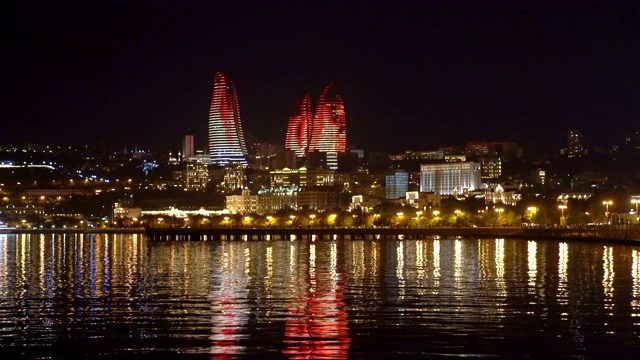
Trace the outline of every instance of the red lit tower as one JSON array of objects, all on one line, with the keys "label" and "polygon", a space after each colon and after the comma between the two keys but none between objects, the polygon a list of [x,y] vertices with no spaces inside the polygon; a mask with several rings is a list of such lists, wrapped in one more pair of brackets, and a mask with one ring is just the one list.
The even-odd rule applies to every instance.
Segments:
[{"label": "red lit tower", "polygon": [[208,134],[210,155],[213,163],[220,165],[225,165],[231,162],[238,162],[246,166],[248,153],[246,147],[241,125],[239,108],[235,86],[231,80],[219,72],[214,75],[214,86],[209,115]]},{"label": "red lit tower", "polygon": [[332,82],[325,87],[320,96],[316,105],[314,119],[312,124],[309,151],[327,152],[327,163],[330,168],[337,169],[337,153],[346,151],[346,120],[343,100],[337,91],[334,82]]},{"label": "red lit tower", "polygon": [[297,157],[301,157],[306,155],[309,148],[311,132],[310,131],[313,119],[311,105],[311,100],[309,95],[305,94],[302,98],[296,99],[294,110],[292,116],[290,116],[287,131],[285,146],[285,148],[290,149],[295,151]]}]

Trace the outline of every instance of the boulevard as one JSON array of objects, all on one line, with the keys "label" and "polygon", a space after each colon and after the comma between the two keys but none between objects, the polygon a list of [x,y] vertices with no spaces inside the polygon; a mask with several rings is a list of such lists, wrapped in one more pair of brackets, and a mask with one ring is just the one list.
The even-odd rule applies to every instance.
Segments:
[{"label": "boulevard", "polygon": [[150,241],[181,240],[274,240],[286,239],[290,240],[303,239],[345,240],[360,239],[423,239],[437,237],[487,237],[508,238],[580,240],[589,240],[633,242],[640,242],[640,226],[581,226],[579,227],[441,227],[407,228],[397,227],[346,227],[336,228],[306,227],[288,228],[284,227],[266,228],[231,227],[227,228],[147,228],[145,232]]}]

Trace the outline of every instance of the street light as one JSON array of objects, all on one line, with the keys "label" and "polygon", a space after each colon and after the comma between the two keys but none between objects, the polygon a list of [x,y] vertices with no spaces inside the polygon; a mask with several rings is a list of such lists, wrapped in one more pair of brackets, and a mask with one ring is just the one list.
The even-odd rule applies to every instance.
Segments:
[{"label": "street light", "polygon": [[565,205],[559,205],[558,207],[561,211],[560,225],[563,226],[567,225],[566,224],[566,220],[564,216],[564,210],[568,207]]},{"label": "street light", "polygon": [[561,209],[561,217],[564,218],[564,210],[568,207],[565,205],[559,205],[558,208]]},{"label": "street light", "polygon": [[610,201],[603,201],[602,204],[606,206],[605,217],[606,218],[610,217],[609,216],[609,205],[612,205],[613,202],[609,200]]},{"label": "street light", "polygon": [[500,224],[501,222],[501,215],[504,211],[504,209],[502,208],[495,208],[494,211],[498,213],[498,225],[502,225]]}]

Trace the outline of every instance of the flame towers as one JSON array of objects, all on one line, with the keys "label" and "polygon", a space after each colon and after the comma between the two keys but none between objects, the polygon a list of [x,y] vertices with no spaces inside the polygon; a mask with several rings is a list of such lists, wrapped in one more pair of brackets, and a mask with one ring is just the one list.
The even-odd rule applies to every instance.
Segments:
[{"label": "flame towers", "polygon": [[309,149],[312,121],[313,121],[310,96],[306,93],[303,97],[296,100],[293,113],[289,119],[285,144],[285,148],[295,151],[297,157],[301,157],[306,155]]},{"label": "flame towers", "polygon": [[300,157],[314,151],[327,153],[327,163],[331,169],[337,167],[337,153],[346,151],[346,120],[343,100],[337,91],[333,81],[322,90],[315,108],[315,113],[312,117],[309,95],[305,95],[302,99],[297,100],[294,113],[289,120],[285,147],[295,151],[296,155]]},{"label": "flame towers", "polygon": [[344,152],[346,149],[346,120],[343,101],[341,96],[337,92],[333,82],[332,82],[324,88],[318,100],[315,110],[315,114],[311,132],[310,151],[331,152]]},{"label": "flame towers", "polygon": [[209,148],[212,164],[225,165],[231,162],[238,162],[246,166],[248,154],[241,125],[239,107],[235,87],[232,81],[218,71],[214,77],[214,88],[210,107],[208,128]]}]

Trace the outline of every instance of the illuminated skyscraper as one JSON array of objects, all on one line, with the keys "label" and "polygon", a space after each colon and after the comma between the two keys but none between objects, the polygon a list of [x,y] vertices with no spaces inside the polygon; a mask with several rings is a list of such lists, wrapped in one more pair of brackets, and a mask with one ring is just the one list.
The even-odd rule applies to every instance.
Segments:
[{"label": "illuminated skyscraper", "polygon": [[582,133],[578,130],[569,130],[567,137],[567,156],[570,158],[576,158],[584,156],[585,151],[583,143],[584,139]]},{"label": "illuminated skyscraper", "polygon": [[309,147],[311,134],[310,130],[312,125],[313,118],[312,113],[310,96],[306,93],[301,99],[297,99],[295,105],[293,113],[289,120],[285,145],[285,148],[295,151],[297,157],[301,157],[307,154]]},{"label": "illuminated skyscraper", "polygon": [[327,152],[327,165],[333,169],[337,169],[337,153],[346,151],[346,120],[343,99],[337,92],[333,82],[332,82],[324,88],[318,100],[315,110],[314,120],[311,129],[311,133],[309,151]]},{"label": "illuminated skyscraper", "polygon": [[195,155],[194,146],[194,136],[192,135],[185,135],[183,139],[182,158],[181,160],[186,161]]},{"label": "illuminated skyscraper", "polygon": [[232,81],[219,72],[214,75],[214,88],[210,107],[208,132],[210,156],[213,164],[225,165],[231,162],[237,162],[246,166],[248,153],[246,147],[241,125],[239,108],[235,86]]},{"label": "illuminated skyscraper", "polygon": [[409,176],[407,172],[403,170],[394,170],[393,172],[386,175],[385,187],[386,199],[395,199],[404,198],[408,190]]}]

